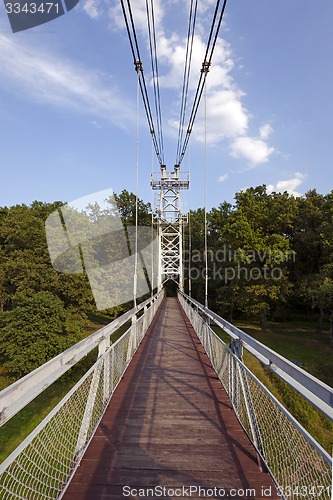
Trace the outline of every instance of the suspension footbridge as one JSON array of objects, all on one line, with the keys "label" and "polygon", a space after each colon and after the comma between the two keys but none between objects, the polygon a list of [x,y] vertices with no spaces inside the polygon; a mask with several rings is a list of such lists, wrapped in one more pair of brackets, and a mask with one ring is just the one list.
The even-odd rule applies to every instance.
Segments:
[{"label": "suspension footbridge", "polygon": [[133,491],[143,490],[163,485],[171,491],[191,484],[193,494],[196,488],[243,491],[259,499],[268,488],[275,489],[271,479],[233,412],[231,404],[200,342],[176,298],[166,298],[155,321],[148,331],[116,391],[112,403],[106,411],[86,452],[70,483],[64,498],[100,498],[104,495],[122,499],[124,484]]},{"label": "suspension footbridge", "polygon": [[[157,127],[152,116],[130,1],[121,2],[138,80],[138,97],[141,90],[150,131],[160,167],[159,175],[151,177],[151,188],[159,194],[153,217],[158,240],[156,279],[151,279],[151,296],[140,303],[138,295],[138,202],[136,208],[133,302],[134,307],[108,325],[76,344],[0,392],[0,425],[6,425],[20,411],[71,368],[93,351],[97,353],[97,359],[76,384],[31,433],[0,465],[0,499],[78,499],[158,497],[264,499],[332,499],[332,458],[260,381],[244,363],[243,350],[247,351],[327,417],[333,419],[333,389],[226,321],[208,308],[207,266],[205,271],[205,305],[201,304],[184,292],[183,229],[189,218],[181,211],[180,191],[189,188],[189,176],[181,172],[180,166],[184,157],[205,85],[227,1],[217,2],[188,126],[184,126],[197,7],[197,2],[191,0],[176,164],[170,172],[164,163],[153,2],[146,2],[155,94]],[[177,284],[177,298],[165,297],[164,284],[171,281]],[[116,342],[112,342],[112,335],[126,325],[126,331]],[[207,223],[205,214],[205,252],[207,256]],[[58,217],[54,221],[61,228],[64,221]],[[73,247],[77,252],[77,238],[73,238]],[[96,234],[100,238],[104,234],[100,229]],[[81,264],[82,248],[77,262]]]},{"label": "suspension footbridge", "polygon": [[[211,497],[242,498],[315,498],[331,499],[331,457],[279,402],[242,362],[241,350],[243,346],[251,351],[323,411],[328,417],[332,418],[332,389],[234,327],[180,291],[177,298],[165,298],[162,290],[154,296],[4,390],[0,393],[1,423],[5,423],[18,411],[89,352],[98,346],[98,357],[95,363],[52,411],[0,466],[0,499],[108,498],[135,497],[142,491],[160,487],[175,492],[180,487],[192,489],[192,498],[202,497],[205,490]],[[110,343],[111,334],[130,320],[131,326],[114,344]],[[222,341],[212,328],[212,322],[231,337],[230,346]]]}]

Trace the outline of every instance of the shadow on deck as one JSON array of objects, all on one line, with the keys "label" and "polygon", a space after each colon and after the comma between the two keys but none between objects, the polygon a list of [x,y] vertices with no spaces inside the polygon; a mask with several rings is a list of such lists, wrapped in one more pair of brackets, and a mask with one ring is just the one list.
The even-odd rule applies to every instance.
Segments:
[{"label": "shadow on deck", "polygon": [[[142,488],[148,498],[188,498],[191,492],[191,498],[215,498],[254,499],[279,498],[269,474],[260,469],[256,452],[233,412],[229,399],[217,377],[201,344],[175,297],[164,300],[158,316],[150,328],[118,386],[95,434],[63,498],[67,500],[92,499],[144,498]],[[149,492],[146,488],[157,489]]]}]

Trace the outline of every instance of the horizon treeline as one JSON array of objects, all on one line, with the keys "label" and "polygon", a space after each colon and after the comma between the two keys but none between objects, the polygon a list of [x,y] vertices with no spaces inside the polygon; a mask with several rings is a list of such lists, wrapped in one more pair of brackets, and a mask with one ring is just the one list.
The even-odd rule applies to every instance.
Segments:
[{"label": "horizon treeline", "polygon": [[185,230],[185,276],[185,292],[191,287],[192,296],[204,304],[204,282],[207,267],[209,307],[232,322],[235,318],[260,320],[262,331],[266,331],[266,320],[281,321],[294,319],[299,316],[316,314],[318,318],[318,331],[322,330],[324,319],[330,322],[331,342],[333,339],[333,191],[326,195],[319,194],[316,190],[310,190],[303,196],[295,197],[287,193],[267,193],[266,185],[250,188],[236,194],[234,205],[225,202],[207,212],[207,260],[204,245],[204,209],[190,211],[188,224]]},{"label": "horizon treeline", "polygon": [[[207,259],[204,244],[205,236],[204,209],[192,210],[189,215],[189,222],[184,227],[183,249],[186,293],[190,289],[193,297],[203,303],[205,298],[205,273],[207,268],[208,276],[209,307],[230,320],[242,318],[259,320],[265,332],[267,319],[278,321],[290,320],[300,315],[315,315],[318,319],[318,331],[322,329],[325,320],[330,322],[331,339],[333,334],[333,191],[324,196],[312,190],[299,198],[285,193],[268,193],[265,185],[236,193],[234,204],[224,202],[207,212]],[[45,223],[48,216],[64,204],[60,202],[48,203],[35,201],[28,206],[24,204],[0,208],[0,364],[8,373],[21,376],[35,368],[82,338],[82,330],[90,323],[87,315],[97,313],[88,279],[84,272],[80,274],[60,273],[52,267],[47,246]],[[124,190],[116,199],[119,212],[125,225],[135,225],[135,195]],[[151,225],[151,205],[139,200],[139,224]],[[123,313],[129,305],[125,304],[106,311],[111,319]]]},{"label": "horizon treeline", "polygon": [[[65,202],[46,203],[34,200],[29,206],[24,204],[10,207],[0,207],[0,373],[4,369],[5,373],[16,378],[26,374],[83,338],[83,331],[92,324],[88,317],[98,318],[100,313],[96,307],[88,278],[82,268],[82,273],[59,272],[52,267],[46,238],[45,221],[49,215],[63,206]],[[115,195],[118,211],[125,225],[135,225],[135,195],[124,190],[119,196]],[[150,205],[144,203],[140,200],[138,206],[139,223],[150,224]],[[112,320],[127,310],[131,304],[122,304],[102,312]],[[92,210],[97,210],[93,205]]]}]

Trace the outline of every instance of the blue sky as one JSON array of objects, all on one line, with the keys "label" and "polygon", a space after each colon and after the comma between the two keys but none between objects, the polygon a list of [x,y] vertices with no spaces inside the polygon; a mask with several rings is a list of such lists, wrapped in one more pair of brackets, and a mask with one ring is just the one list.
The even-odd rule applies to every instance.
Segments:
[{"label": "blue sky", "polygon": [[[118,0],[81,0],[79,5],[65,15],[45,25],[20,33],[11,33],[3,3],[0,7],[0,163],[1,169],[0,206],[41,201],[70,201],[97,191],[112,188],[119,193],[123,188],[135,192],[136,138],[136,76]],[[226,200],[232,202],[235,191],[265,183],[272,190],[301,194],[314,187],[324,195],[332,190],[333,90],[333,1],[319,0],[315,3],[309,0],[229,0],[212,67],[207,79],[208,209]],[[155,0],[165,157],[168,168],[172,170],[176,157],[177,136],[189,3],[182,0]],[[204,124],[202,107],[192,135],[189,151],[182,164],[182,170],[191,172],[191,208],[202,206],[204,198]],[[139,196],[146,201],[153,200],[148,180],[151,170],[158,171],[158,163],[153,158],[150,138],[142,106],[139,115]],[[190,86],[190,96],[196,87],[215,1],[199,0],[199,11]],[[151,82],[144,0],[132,0],[146,80]],[[188,210],[189,196],[184,192],[184,211]]]}]

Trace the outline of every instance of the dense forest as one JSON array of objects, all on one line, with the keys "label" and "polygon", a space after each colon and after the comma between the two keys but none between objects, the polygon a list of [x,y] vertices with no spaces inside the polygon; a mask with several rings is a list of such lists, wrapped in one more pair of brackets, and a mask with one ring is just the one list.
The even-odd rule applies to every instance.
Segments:
[{"label": "dense forest", "polygon": [[[45,221],[50,214],[65,204],[61,202],[45,203],[35,201],[30,206],[22,205],[0,208],[0,366],[7,374],[16,378],[26,374],[83,338],[83,331],[91,324],[90,317],[94,317],[98,314],[88,278],[84,272],[80,273],[59,272],[52,266],[48,249],[45,225]],[[125,225],[135,225],[135,195],[124,191],[116,199],[118,211]],[[151,224],[150,205],[139,201],[138,208],[139,224]],[[127,310],[132,304],[123,304],[104,311],[111,320]]]},{"label": "dense forest", "polygon": [[[302,315],[317,315],[319,332],[324,320],[329,320],[332,343],[333,336],[333,191],[325,197],[313,190],[298,199],[286,193],[268,193],[264,185],[237,193],[234,204],[224,203],[207,213],[208,252],[204,252],[204,209],[191,211],[185,230],[184,246],[185,292],[190,288],[193,297],[203,302],[205,270],[207,261],[209,293],[209,307],[230,320],[241,318],[258,319],[264,332],[267,319],[283,321]],[[60,273],[52,267],[48,250],[44,223],[50,214],[64,204],[60,202],[51,203],[33,202],[30,206],[22,205],[0,208],[0,367],[15,377],[24,375],[82,338],[83,331],[89,322],[89,316],[97,312],[86,274]],[[135,196],[124,190],[116,199],[123,222],[127,225],[135,225]],[[139,200],[139,223],[145,225],[151,224],[151,206]],[[122,313],[130,304],[125,304],[106,311],[111,319]]]},{"label": "dense forest", "polygon": [[[213,208],[207,215],[208,246],[207,261],[209,284],[209,306],[231,321],[237,318],[243,317],[261,320],[261,330],[265,331],[267,318],[277,321],[290,320],[302,315],[318,314],[318,332],[322,329],[324,318],[330,321],[331,342],[333,343],[333,191],[325,196],[311,190],[301,197],[295,197],[286,193],[267,193],[266,186],[253,187],[236,194],[234,205],[223,203],[217,208]],[[192,294],[203,303],[203,280],[205,276],[204,233],[204,211],[200,209],[191,213],[187,237],[190,241],[187,263],[192,281]]]}]

